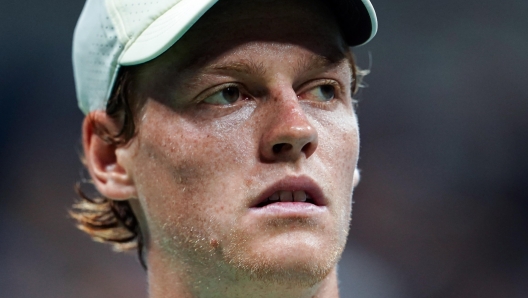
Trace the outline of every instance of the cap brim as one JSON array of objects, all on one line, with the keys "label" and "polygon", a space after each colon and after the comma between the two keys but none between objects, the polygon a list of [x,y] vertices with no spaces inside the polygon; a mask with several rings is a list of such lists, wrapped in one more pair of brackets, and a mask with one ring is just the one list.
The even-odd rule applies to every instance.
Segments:
[{"label": "cap brim", "polygon": [[[132,40],[127,44],[118,61],[119,65],[137,65],[151,60],[162,54],[186,33],[200,18],[210,8],[219,0],[182,0],[155,20],[134,40]],[[335,11],[338,22],[343,31],[344,37],[348,45],[353,46],[357,46],[365,44],[373,38],[377,31],[377,18],[373,7],[369,0],[328,0],[329,7]]]},{"label": "cap brim", "polygon": [[150,24],[135,40],[131,40],[126,46],[118,61],[119,65],[137,65],[151,60],[160,55],[173,45],[178,40],[194,25],[206,11],[215,4],[219,0],[182,0],[175,5]]},{"label": "cap brim", "polygon": [[376,35],[378,28],[377,16],[373,7],[369,0],[358,0],[354,1],[336,1],[341,3],[341,6],[337,5],[338,9],[336,13],[340,25],[343,31],[345,40],[350,46],[359,46],[368,43]]}]

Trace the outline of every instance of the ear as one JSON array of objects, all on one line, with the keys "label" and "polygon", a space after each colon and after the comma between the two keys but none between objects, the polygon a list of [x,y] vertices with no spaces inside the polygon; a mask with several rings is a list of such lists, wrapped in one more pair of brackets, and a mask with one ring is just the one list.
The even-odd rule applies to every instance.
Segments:
[{"label": "ear", "polygon": [[358,168],[356,167],[354,171],[353,182],[353,188],[356,188],[360,180],[360,172]]},{"label": "ear", "polygon": [[98,191],[104,196],[110,199],[117,200],[125,200],[137,197],[136,187],[125,162],[121,157],[123,154],[118,154],[118,149],[122,153],[124,145],[118,145],[110,141],[102,135],[102,132],[107,132],[111,135],[116,135],[120,130],[119,124],[107,115],[105,111],[98,110],[89,113],[86,117],[83,124],[83,146],[85,157],[85,162],[94,184]]}]

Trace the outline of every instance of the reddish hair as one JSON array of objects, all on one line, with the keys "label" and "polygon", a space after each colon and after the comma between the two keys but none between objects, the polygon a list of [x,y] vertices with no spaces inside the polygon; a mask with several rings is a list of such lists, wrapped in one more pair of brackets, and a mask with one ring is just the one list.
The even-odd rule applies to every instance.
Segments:
[{"label": "reddish hair", "polygon": [[[82,191],[80,183],[76,183],[75,189],[80,198],[72,207],[69,213],[76,221],[77,227],[88,234],[93,240],[110,244],[116,252],[137,250],[140,262],[145,269],[147,268],[142,256],[143,244],[143,236],[137,219],[128,201],[115,201],[100,195],[92,199]],[[97,126],[95,128],[96,134],[108,143],[118,146],[126,145],[137,133],[135,120],[145,101],[132,96],[132,87],[134,67],[123,67],[120,72],[117,83],[107,104],[105,113],[122,126],[118,134],[112,135],[106,128]],[[352,70],[352,94],[356,94],[361,86],[362,79],[369,71],[360,69],[356,66],[352,52],[350,49],[346,54]]]}]

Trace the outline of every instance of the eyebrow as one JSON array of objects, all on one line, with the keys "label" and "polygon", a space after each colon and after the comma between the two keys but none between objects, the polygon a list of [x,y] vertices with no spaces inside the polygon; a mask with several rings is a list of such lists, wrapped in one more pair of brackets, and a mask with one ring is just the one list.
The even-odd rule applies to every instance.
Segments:
[{"label": "eyebrow", "polygon": [[235,72],[245,74],[258,76],[262,76],[266,74],[266,69],[262,63],[255,63],[254,61],[244,60],[240,62],[222,63],[212,64],[204,68],[205,72]]},{"label": "eyebrow", "polygon": [[295,72],[296,73],[300,73],[312,70],[317,70],[329,68],[337,65],[343,60],[344,56],[340,59],[331,58],[324,56],[319,55],[315,55],[308,58],[303,58],[293,67]]},{"label": "eyebrow", "polygon": [[[214,63],[203,67],[200,71],[202,74],[187,80],[183,83],[188,88],[196,88],[200,83],[203,78],[203,75],[209,73],[223,73],[227,72],[238,73],[253,76],[264,76],[269,72],[263,63],[259,63],[245,59],[238,62],[228,62]],[[293,67],[294,73],[302,73],[308,71],[327,69],[338,65],[346,58],[345,54],[340,51],[335,51],[333,55],[325,56],[316,54],[309,57],[302,57]]]},{"label": "eyebrow", "polygon": [[[263,64],[248,60],[244,60],[239,62],[219,63],[210,65],[204,68],[204,72],[233,72],[251,75],[262,76],[266,75],[268,71]],[[333,57],[331,58],[319,55],[301,58],[293,67],[294,73],[300,73],[316,69],[323,69],[338,65],[342,60],[346,58],[342,53],[339,57]]]}]

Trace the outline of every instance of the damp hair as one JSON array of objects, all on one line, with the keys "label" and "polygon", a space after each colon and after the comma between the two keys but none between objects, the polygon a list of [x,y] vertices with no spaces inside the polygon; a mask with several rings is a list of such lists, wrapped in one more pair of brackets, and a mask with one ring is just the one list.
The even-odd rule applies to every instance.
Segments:
[{"label": "damp hair", "polygon": [[[129,201],[118,201],[107,198],[99,194],[91,197],[83,190],[82,181],[75,184],[75,190],[79,197],[69,211],[70,216],[76,221],[77,228],[86,233],[95,241],[110,244],[115,252],[137,251],[139,260],[143,268],[147,269],[146,263],[143,256],[144,243],[138,220],[133,211]],[[131,94],[132,77],[133,67],[123,67],[120,72],[114,89],[105,109],[106,114],[120,125],[120,131],[116,134],[112,134],[104,126],[95,125],[95,132],[103,141],[116,146],[123,146],[134,137],[137,131],[134,118],[141,106],[139,101],[133,102]],[[81,160],[86,167],[85,158],[81,156]]]},{"label": "damp hair", "polygon": [[[79,198],[69,211],[70,216],[75,220],[77,228],[86,233],[95,241],[109,244],[116,252],[136,251],[140,262],[144,269],[147,270],[147,265],[143,257],[144,239],[138,220],[132,209],[129,201],[118,201],[107,198],[99,194],[92,196],[87,195],[82,186],[83,182],[79,182],[74,186]],[[104,141],[117,146],[124,146],[138,133],[136,124],[137,116],[144,102],[133,95],[133,77],[136,67],[122,67],[119,73],[118,78],[105,110],[108,116],[120,125],[120,131],[116,134],[112,134],[105,127],[95,125],[95,133]],[[355,95],[362,86],[362,80],[369,72],[369,70],[362,70],[356,66],[353,53],[350,49],[345,54],[352,70],[352,94]],[[84,165],[86,160],[81,158]]]}]

